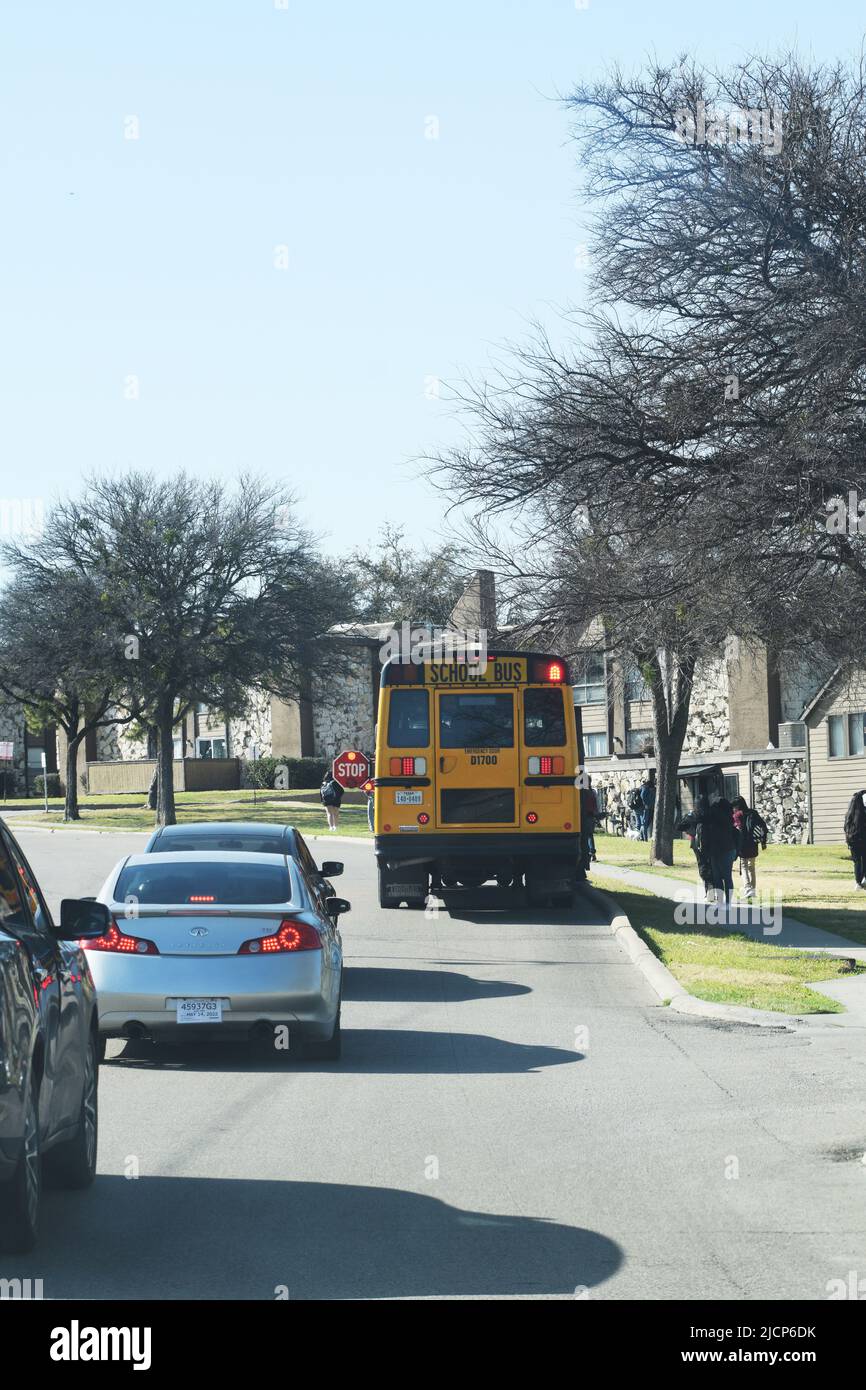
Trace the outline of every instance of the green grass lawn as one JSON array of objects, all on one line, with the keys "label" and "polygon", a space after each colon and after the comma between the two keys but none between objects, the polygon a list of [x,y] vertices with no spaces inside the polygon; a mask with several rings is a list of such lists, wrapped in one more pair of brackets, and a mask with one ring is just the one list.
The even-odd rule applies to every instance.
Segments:
[{"label": "green grass lawn", "polygon": [[[866,894],[856,890],[851,859],[844,844],[831,845],[771,845],[759,855],[757,873],[759,894],[771,897],[778,893],[786,912],[811,925],[834,932],[860,944],[866,944]],[[695,879],[695,860],[687,840],[674,840],[674,867],[650,864],[648,844],[607,835],[596,835],[596,845],[599,861],[665,877]]]},{"label": "green grass lawn", "polygon": [[845,961],[755,941],[726,927],[682,926],[674,921],[675,904],[644,891],[594,874],[591,883],[612,895],[654,953],[692,994],[703,1000],[795,1014],[833,1013],[844,1012],[844,1006],[808,988],[805,982],[846,977],[864,970],[858,966],[853,973]]},{"label": "green grass lawn", "polygon": [[[308,807],[293,805],[298,794],[291,792],[258,791],[254,799],[251,790],[225,792],[179,793],[175,797],[178,823],[194,821],[267,821],[293,824],[305,834],[328,833],[326,817],[315,791]],[[155,823],[155,814],[144,805],[144,794],[138,793],[128,797],[111,796],[81,799],[81,820],[65,824],[62,818],[62,803],[51,805],[48,813],[39,810],[37,803],[25,803],[27,813],[9,815],[8,825],[31,825],[122,830],[151,830]],[[366,799],[360,793],[361,804],[350,802],[348,793],[341,809],[339,834],[363,836],[370,834],[366,814]],[[0,816],[4,810],[0,802]]]}]

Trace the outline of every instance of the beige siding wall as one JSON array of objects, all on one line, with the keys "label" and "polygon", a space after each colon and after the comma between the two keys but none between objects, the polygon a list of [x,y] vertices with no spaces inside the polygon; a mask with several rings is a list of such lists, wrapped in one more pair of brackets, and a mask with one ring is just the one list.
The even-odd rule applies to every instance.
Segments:
[{"label": "beige siding wall", "polygon": [[828,719],[831,714],[846,714],[853,711],[866,711],[866,672],[860,681],[829,692],[810,717],[808,731],[811,774],[813,837],[815,843],[838,843],[844,841],[843,824],[847,805],[855,792],[866,789],[866,756],[830,759]]},{"label": "beige siding wall", "polygon": [[607,720],[607,706],[601,703],[579,705],[582,715],[582,726],[584,733],[606,733],[608,725]]}]

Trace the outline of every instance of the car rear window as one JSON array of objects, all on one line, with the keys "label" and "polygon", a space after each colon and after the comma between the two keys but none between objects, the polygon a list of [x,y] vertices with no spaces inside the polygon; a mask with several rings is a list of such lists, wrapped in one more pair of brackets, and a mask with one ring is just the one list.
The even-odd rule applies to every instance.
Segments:
[{"label": "car rear window", "polygon": [[285,864],[248,864],[225,862],[178,863],[174,858],[161,860],[154,858],[144,865],[127,865],[120,873],[114,891],[115,901],[133,901],[146,905],[154,904],[180,906],[237,905],[257,905],[289,902],[291,895],[290,878]]},{"label": "car rear window", "polygon": [[160,836],[150,852],[163,853],[231,850],[245,852],[284,854],[285,850],[282,836],[262,836],[239,834],[219,834],[184,837],[180,836]]}]

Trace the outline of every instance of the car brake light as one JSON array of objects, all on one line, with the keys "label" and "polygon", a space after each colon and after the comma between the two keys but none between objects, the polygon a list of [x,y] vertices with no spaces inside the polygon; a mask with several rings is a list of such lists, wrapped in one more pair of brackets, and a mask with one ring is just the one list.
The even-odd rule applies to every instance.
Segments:
[{"label": "car brake light", "polygon": [[551,756],[540,756],[540,773],[543,775],[552,775],[552,765],[553,761]]},{"label": "car brake light", "polygon": [[84,950],[109,952],[127,954],[142,954],[155,955],[160,954],[155,942],[147,939],[139,938],[124,933],[114,920],[107,932],[95,939],[80,939],[79,946]]},{"label": "car brake light", "polygon": [[322,944],[318,931],[310,924],[285,918],[275,934],[247,940],[239,947],[238,954],[269,954],[296,951],[321,949]]},{"label": "car brake light", "polygon": [[217,901],[215,895],[207,895],[203,894],[195,895],[189,895],[188,901],[191,903],[213,903]]},{"label": "car brake light", "polygon": [[401,771],[402,775],[414,775],[415,769],[415,757],[406,756],[401,759]]}]

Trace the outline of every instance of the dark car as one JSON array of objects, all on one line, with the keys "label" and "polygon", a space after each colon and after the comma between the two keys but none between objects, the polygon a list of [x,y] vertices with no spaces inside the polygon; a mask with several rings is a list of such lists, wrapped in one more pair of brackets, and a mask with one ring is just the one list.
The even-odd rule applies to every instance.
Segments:
[{"label": "dark car", "polygon": [[97,1139],[98,1027],[96,993],[86,957],[78,941],[102,935],[110,922],[107,908],[93,900],[63,900],[60,927],[55,926],[27,860],[5,824],[0,821],[0,1249],[19,1252],[30,1248],[37,1236],[43,1177],[59,1186],[85,1187],[94,1180]]},{"label": "dark car", "polygon": [[329,880],[342,874],[345,865],[338,861],[326,861],[319,867],[302,836],[294,827],[277,823],[235,822],[195,822],[161,827],[153,832],[143,853],[214,851],[235,851],[284,855],[298,863],[309,881],[319,890],[322,900],[334,896],[334,889]]}]

